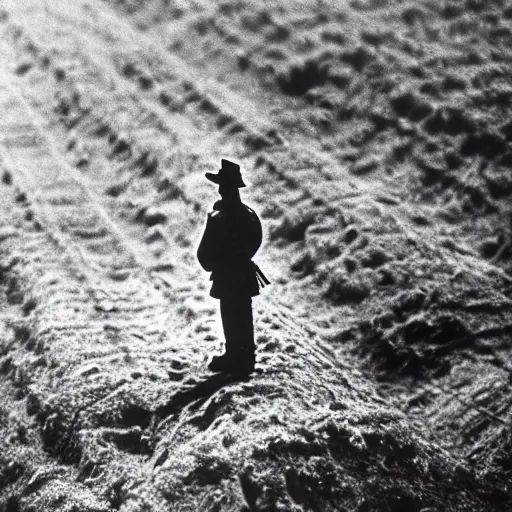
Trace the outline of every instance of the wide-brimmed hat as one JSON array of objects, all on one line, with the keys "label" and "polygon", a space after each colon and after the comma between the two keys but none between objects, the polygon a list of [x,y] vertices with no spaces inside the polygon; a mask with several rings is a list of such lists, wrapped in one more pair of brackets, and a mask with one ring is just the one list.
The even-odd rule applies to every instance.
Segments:
[{"label": "wide-brimmed hat", "polygon": [[221,185],[226,185],[235,187],[240,188],[246,186],[242,178],[239,165],[226,159],[221,159],[221,168],[217,174],[208,172],[205,174],[206,178],[214,183]]}]

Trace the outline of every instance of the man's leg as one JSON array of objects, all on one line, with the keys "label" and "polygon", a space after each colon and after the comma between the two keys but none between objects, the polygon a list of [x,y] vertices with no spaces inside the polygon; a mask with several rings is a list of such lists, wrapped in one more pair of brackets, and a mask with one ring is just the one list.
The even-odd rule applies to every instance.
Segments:
[{"label": "man's leg", "polygon": [[225,348],[227,358],[236,365],[246,366],[254,366],[254,333],[253,328],[252,305],[251,296],[248,297],[239,297],[232,299],[221,299],[220,303],[222,320],[226,342]]},{"label": "man's leg", "polygon": [[234,354],[236,342],[236,308],[233,301],[228,299],[220,299],[220,310],[223,329],[225,340],[225,354],[228,358],[232,358]]},{"label": "man's leg", "polygon": [[254,331],[253,325],[252,300],[250,296],[241,298],[238,303],[239,309],[239,320],[238,324],[239,328],[239,342],[240,362],[249,366],[254,366],[255,356]]},{"label": "man's leg", "polygon": [[233,361],[237,358],[237,315],[236,302],[228,299],[220,299],[220,310],[225,340],[225,347],[224,354],[218,356],[214,356],[208,366],[211,371],[218,372],[226,371],[229,367],[233,365]]}]

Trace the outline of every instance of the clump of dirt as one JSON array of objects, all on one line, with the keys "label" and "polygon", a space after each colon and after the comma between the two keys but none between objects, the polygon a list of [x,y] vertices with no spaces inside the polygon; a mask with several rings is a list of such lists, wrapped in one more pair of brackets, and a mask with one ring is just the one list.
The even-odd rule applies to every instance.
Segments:
[{"label": "clump of dirt", "polygon": [[360,303],[371,294],[371,288],[370,284],[355,277],[346,277],[342,271],[333,275],[329,279],[329,283],[323,295],[337,304],[348,303]]},{"label": "clump of dirt", "polygon": [[280,88],[285,94],[297,96],[303,95],[311,89],[317,86],[326,84],[329,69],[327,65],[318,62],[312,59],[310,59],[298,64],[291,65],[289,69],[278,75],[277,80]]},{"label": "clump of dirt", "polygon": [[279,224],[275,225],[269,234],[272,240],[273,239],[281,238],[289,242],[299,241],[304,239],[307,228],[314,223],[316,214],[314,211],[305,209],[299,209],[289,213],[282,218]]}]

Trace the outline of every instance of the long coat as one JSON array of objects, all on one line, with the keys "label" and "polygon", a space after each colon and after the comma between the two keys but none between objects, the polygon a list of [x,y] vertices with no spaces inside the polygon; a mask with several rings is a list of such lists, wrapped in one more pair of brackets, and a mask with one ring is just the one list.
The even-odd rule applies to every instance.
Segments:
[{"label": "long coat", "polygon": [[251,260],[262,243],[262,230],[261,223],[256,213],[251,208],[240,202],[227,206],[222,200],[216,202],[213,211],[208,214],[207,223],[197,253],[198,259],[203,269],[211,272],[212,287],[209,294],[215,298],[224,299],[245,296],[254,296],[259,294],[259,288],[255,265]]}]

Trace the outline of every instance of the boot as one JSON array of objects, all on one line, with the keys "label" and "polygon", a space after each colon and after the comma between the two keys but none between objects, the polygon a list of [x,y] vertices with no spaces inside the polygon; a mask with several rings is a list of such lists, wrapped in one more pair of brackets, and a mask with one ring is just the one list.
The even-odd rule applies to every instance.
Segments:
[{"label": "boot", "polygon": [[251,374],[254,370],[255,363],[254,356],[247,358],[231,358],[226,354],[219,356],[214,356],[208,365],[208,369],[213,372],[225,372],[235,376],[242,376]]},{"label": "boot", "polygon": [[226,370],[229,365],[229,359],[227,355],[228,354],[224,354],[219,356],[214,356],[211,361],[208,365],[208,369],[211,371],[216,372],[222,372],[226,371]]},{"label": "boot", "polygon": [[230,363],[225,371],[235,376],[246,376],[250,374],[254,371],[255,367],[255,359],[254,354],[239,354],[239,356],[235,358],[231,359]]}]

